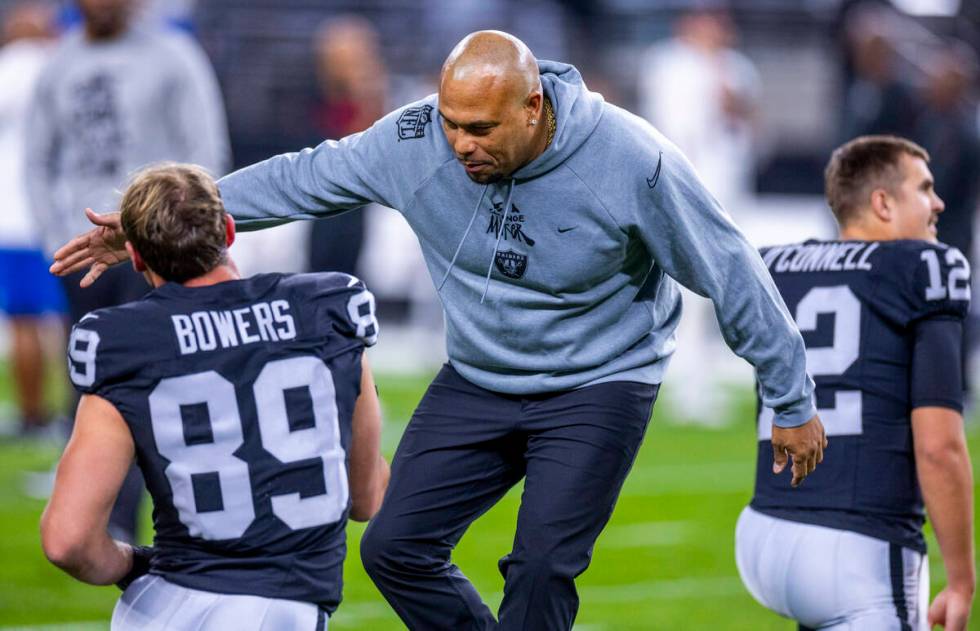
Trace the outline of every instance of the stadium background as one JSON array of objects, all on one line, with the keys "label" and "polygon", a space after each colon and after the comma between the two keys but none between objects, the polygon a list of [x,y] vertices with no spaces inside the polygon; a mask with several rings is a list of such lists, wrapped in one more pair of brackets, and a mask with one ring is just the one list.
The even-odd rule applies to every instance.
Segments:
[{"label": "stadium background", "polygon": [[[539,57],[572,62],[582,70],[588,83],[615,103],[637,112],[644,108],[642,86],[650,47],[669,40],[677,18],[694,8],[716,8],[712,1],[579,0],[575,1],[433,0],[423,3],[406,0],[180,0],[151,2],[145,18],[188,29],[200,40],[213,63],[223,91],[236,167],[318,141],[308,122],[318,92],[313,42],[325,20],[353,14],[365,18],[376,30],[386,78],[386,110],[432,91],[442,59],[462,34],[481,28],[502,28],[523,38]],[[669,375],[644,445],[613,518],[596,548],[592,566],[579,581],[582,603],[576,629],[790,629],[794,627],[755,604],[738,581],[732,550],[735,519],[750,495],[754,468],[754,410],[750,371],[716,340],[691,348],[682,361],[718,378],[696,384],[705,399],[721,399],[708,416],[694,404],[686,378]],[[831,235],[834,227],[820,198],[822,168],[831,149],[845,138],[854,68],[844,43],[856,27],[847,20],[859,3],[836,0],[733,0],[727,4],[739,37],[734,45],[754,65],[759,79],[754,105],[749,190],[732,215],[757,244]],[[18,437],[8,366],[0,364],[0,499],[0,628],[104,629],[117,590],[79,585],[46,563],[40,550],[37,528],[46,474],[58,456],[62,440],[56,430],[26,439]],[[427,381],[444,357],[439,312],[416,252],[417,246],[391,210],[371,209],[359,270],[379,295],[382,334],[379,346],[371,351],[385,411],[384,450],[389,457]],[[975,51],[980,40],[980,1],[965,0],[896,0],[869,4],[882,7],[870,29],[893,44],[896,77],[912,91],[928,83],[931,60],[955,39]],[[454,558],[492,603],[500,602],[502,583],[495,563],[510,547],[520,487],[470,529]],[[398,621],[370,583],[357,561],[357,540],[364,527],[351,524],[344,602],[331,629],[398,629]],[[294,225],[246,236],[233,251],[246,272],[304,269],[310,226]],[[63,373],[52,370],[48,399],[56,410],[66,398]],[[935,541],[931,541],[933,594],[943,581]],[[967,427],[976,470],[980,430],[974,421]],[[60,354],[59,323],[50,323],[51,354]],[[57,4],[63,25],[77,20],[69,3]],[[965,99],[976,112],[975,74]],[[710,315],[693,336],[706,335],[714,325]],[[0,320],[0,358],[7,345]]]}]

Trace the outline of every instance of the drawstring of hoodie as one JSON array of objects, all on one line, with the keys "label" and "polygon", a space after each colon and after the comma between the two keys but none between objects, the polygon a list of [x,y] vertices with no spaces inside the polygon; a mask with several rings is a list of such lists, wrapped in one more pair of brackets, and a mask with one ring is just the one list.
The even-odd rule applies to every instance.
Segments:
[{"label": "drawstring of hoodie", "polygon": [[[503,213],[486,275],[484,289],[482,293],[480,303],[483,304],[487,295],[497,252],[499,248],[500,241],[506,227],[507,218],[510,212],[513,193],[515,186],[515,179],[510,179],[505,203],[503,207]],[[470,232],[490,186],[489,184],[484,186],[482,193],[474,209],[470,220],[460,240],[443,277],[437,287],[437,292],[442,290],[458,258],[466,238]]]},{"label": "drawstring of hoodie", "polygon": [[515,180],[510,178],[506,201],[503,208],[503,212],[493,251],[486,275],[485,284],[480,303],[483,304],[489,288],[490,280],[501,238],[506,228],[507,218],[510,211],[512,197],[515,185]]},{"label": "drawstring of hoodie", "polygon": [[442,279],[437,288],[437,292],[441,291],[451,272],[457,260],[463,246],[464,242],[470,231],[475,220],[478,215],[480,208],[489,188],[489,184],[484,186],[483,190],[474,210],[468,225],[461,239]]}]

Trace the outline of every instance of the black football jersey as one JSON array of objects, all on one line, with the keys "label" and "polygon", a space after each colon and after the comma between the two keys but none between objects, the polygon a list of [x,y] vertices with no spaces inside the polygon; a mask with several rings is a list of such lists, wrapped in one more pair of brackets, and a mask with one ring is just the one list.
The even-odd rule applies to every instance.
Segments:
[{"label": "black football jersey", "polygon": [[271,274],[195,288],[169,283],[136,302],[90,313],[74,327],[69,344],[69,373],[78,390],[106,398],[119,410],[132,432],[139,464],[154,502],[155,553],[151,572],[186,587],[220,593],[246,594],[311,602],[332,613],[341,600],[346,521],[349,509],[347,463],[353,410],[359,391],[363,348],[374,343],[378,331],[373,298],[360,281],[343,273],[289,275]]},{"label": "black football jersey", "polygon": [[904,240],[879,242],[852,241],[810,242],[763,249],[761,253],[789,310],[797,322],[806,344],[808,369],[815,382],[817,408],[830,442],[823,461],[797,490],[790,487],[790,466],[779,476],[772,474],[771,411],[760,404],[758,422],[759,445],[753,509],[776,517],[857,532],[924,552],[924,509],[917,481],[911,429],[911,412],[914,407],[933,404],[962,410],[962,367],[958,356],[937,358],[931,372],[952,376],[939,382],[939,393],[930,394],[914,380],[931,371],[912,367],[917,331],[942,319],[954,320],[957,337],[970,300],[970,271],[966,258],[956,249],[923,241]]}]

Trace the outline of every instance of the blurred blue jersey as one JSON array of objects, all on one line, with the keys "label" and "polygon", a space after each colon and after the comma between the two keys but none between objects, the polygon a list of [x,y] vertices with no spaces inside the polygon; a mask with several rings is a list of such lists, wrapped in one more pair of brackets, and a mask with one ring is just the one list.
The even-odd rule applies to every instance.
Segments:
[{"label": "blurred blue jersey", "polygon": [[87,314],[73,329],[69,349],[69,373],[78,390],[108,399],[122,414],[134,437],[138,462],[154,501],[155,555],[150,572],[180,586],[226,594],[243,594],[311,602],[332,613],[341,599],[346,524],[349,508],[347,461],[353,412],[360,385],[362,352],[365,344],[373,344],[377,333],[373,298],[358,280],[343,274],[270,275],[194,288],[167,283],[139,301]]},{"label": "blurred blue jersey", "polygon": [[911,411],[918,406],[939,406],[962,410],[963,379],[959,351],[970,295],[970,269],[959,250],[921,241],[866,242],[862,241],[812,242],[764,249],[761,254],[802,333],[807,349],[808,370],[816,382],[817,407],[830,441],[822,462],[798,489],[791,489],[789,468],[778,476],[772,474],[771,411],[760,405],[757,473],[753,509],[783,519],[849,530],[925,552],[922,527],[925,516],[916,473],[911,428]]}]

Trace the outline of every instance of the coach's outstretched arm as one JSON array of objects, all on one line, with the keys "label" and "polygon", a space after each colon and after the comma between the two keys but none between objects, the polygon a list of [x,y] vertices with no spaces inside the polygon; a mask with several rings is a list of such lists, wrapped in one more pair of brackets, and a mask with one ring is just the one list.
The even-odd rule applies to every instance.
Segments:
[{"label": "coach's outstretched arm", "polygon": [[657,135],[660,147],[645,162],[659,163],[659,178],[652,188],[641,180],[638,185],[645,188],[646,208],[639,208],[638,228],[654,259],[666,273],[691,290],[712,300],[723,336],[731,349],[756,368],[763,403],[775,411],[773,431],[774,472],[781,472],[790,456],[793,460],[793,486],[797,485],[820,463],[827,441],[813,401],[814,383],[807,373],[804,343],[761,257],[702,184],[686,158],[662,136]]},{"label": "coach's outstretched arm", "polygon": [[[297,220],[328,217],[375,202],[401,211],[410,203],[418,187],[446,162],[453,159],[446,149],[444,138],[433,130],[434,96],[399,109],[379,120],[369,129],[338,140],[328,140],[314,148],[278,155],[227,175],[218,182],[224,205],[240,231],[255,230]],[[92,284],[107,267],[128,259],[117,213],[98,215],[87,210],[88,218],[98,227],[73,239],[55,252],[51,272],[60,276],[87,269],[90,273],[81,280],[82,287]],[[418,116],[416,136],[401,142],[399,122],[408,113]],[[433,143],[438,143],[442,151],[432,151]]]}]

